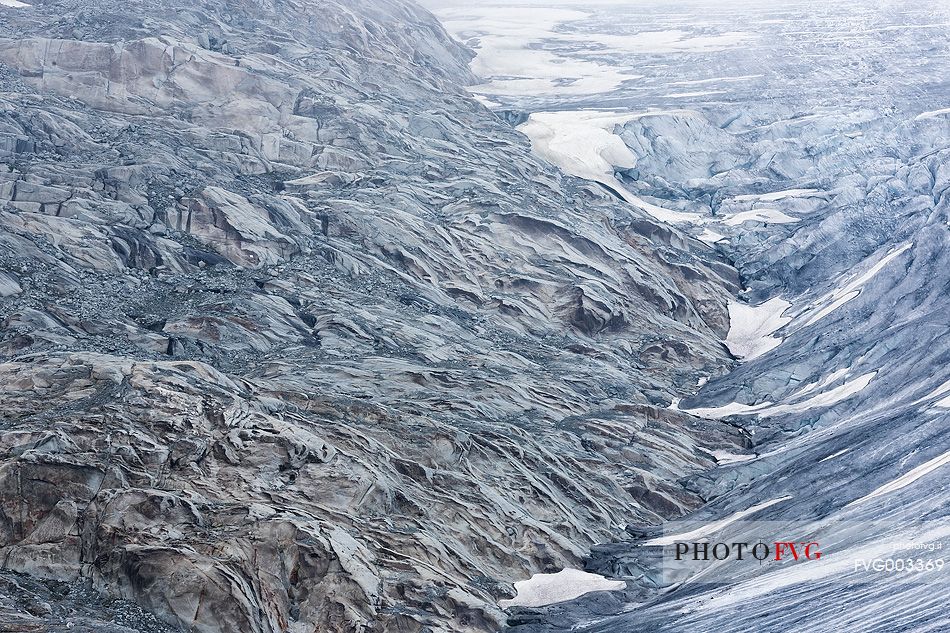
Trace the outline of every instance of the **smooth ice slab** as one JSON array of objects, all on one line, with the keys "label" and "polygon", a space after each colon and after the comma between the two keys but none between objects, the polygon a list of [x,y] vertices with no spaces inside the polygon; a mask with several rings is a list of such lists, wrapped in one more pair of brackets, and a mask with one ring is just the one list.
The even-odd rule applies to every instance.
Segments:
[{"label": "smooth ice slab", "polygon": [[636,117],[638,115],[606,111],[535,112],[518,129],[531,140],[533,150],[544,159],[560,167],[569,174],[588,179],[598,179],[611,175],[615,167],[628,168],[636,166],[636,158],[620,137],[612,133],[615,127]]}]

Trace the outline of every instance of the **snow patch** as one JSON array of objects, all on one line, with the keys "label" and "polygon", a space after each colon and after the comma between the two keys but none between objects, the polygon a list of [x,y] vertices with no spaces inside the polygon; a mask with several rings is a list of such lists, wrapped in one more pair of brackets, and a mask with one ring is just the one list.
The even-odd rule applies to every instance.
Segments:
[{"label": "snow patch", "polygon": [[936,118],[950,113],[950,108],[941,109],[922,113],[916,116],[915,119],[917,121]]},{"label": "snow patch", "polygon": [[671,405],[671,409],[678,410],[699,417],[717,419],[727,417],[734,415],[751,415],[763,410],[772,405],[772,402],[767,402],[756,405],[747,405],[733,402],[719,407],[703,407],[692,409],[680,409]]},{"label": "snow patch", "polygon": [[788,198],[812,197],[822,193],[816,189],[790,189],[763,194],[747,194],[736,196],[732,199],[736,201],[751,202],[759,201],[764,202],[774,202]]},{"label": "snow patch", "polygon": [[568,568],[553,574],[534,574],[532,578],[514,583],[518,595],[512,599],[499,601],[499,606],[506,608],[517,606],[532,607],[540,607],[572,600],[588,593],[598,591],[614,591],[626,589],[625,581],[610,580],[600,575]]},{"label": "snow patch", "polygon": [[654,204],[647,202],[636,196],[630,193],[618,183],[621,195],[628,202],[641,209],[656,219],[669,224],[701,224],[705,222],[705,218],[697,215],[664,208]]},{"label": "snow patch", "polygon": [[799,397],[818,389],[819,390],[823,389],[829,385],[846,376],[851,370],[848,368],[844,368],[834,372],[823,379],[807,385],[797,392],[796,396]]},{"label": "snow patch", "polygon": [[720,450],[714,450],[710,452],[714,457],[719,465],[725,465],[745,462],[754,460],[758,457],[755,455],[749,455],[735,454]]},{"label": "snow patch", "polygon": [[479,94],[473,94],[474,98],[480,103],[489,109],[493,109],[501,107],[502,105],[501,103],[494,101],[483,95]]},{"label": "snow patch", "polygon": [[737,512],[723,519],[708,524],[688,532],[654,538],[644,542],[643,545],[652,545],[661,546],[670,545],[680,541],[692,541],[716,532],[729,525],[761,510],[793,498],[789,495],[781,497],[760,503],[742,511]]},{"label": "snow patch", "polygon": [[845,293],[832,295],[833,300],[811,317],[805,324],[806,327],[818,321],[853,299],[860,295],[860,290],[852,290]]},{"label": "snow patch", "polygon": [[757,306],[753,306],[737,303],[730,303],[728,307],[730,319],[730,328],[725,342],[731,353],[739,359],[750,360],[762,355],[780,345],[783,339],[770,336],[776,331],[789,322],[791,318],[782,315],[791,307],[790,303],[777,297]]},{"label": "snow patch", "polygon": [[840,456],[848,452],[851,448],[846,448],[819,460],[819,464],[825,462]]},{"label": "snow patch", "polygon": [[890,252],[882,258],[867,271],[843,286],[825,295],[812,304],[811,309],[822,307],[804,322],[803,327],[808,327],[836,310],[859,295],[867,283],[877,275],[887,264],[912,247],[913,243],[909,242]]},{"label": "snow patch", "polygon": [[[846,382],[835,388],[823,392],[797,403],[774,406],[759,412],[759,415],[771,416],[789,413],[799,413],[813,408],[830,406],[849,399],[867,387],[877,374],[876,370]],[[793,398],[800,396],[802,394],[794,394]]]},{"label": "snow patch", "polygon": [[783,224],[800,222],[799,218],[789,216],[777,209],[764,208],[762,209],[756,209],[731,215],[724,220],[723,224],[730,226],[737,226],[749,221],[755,221],[770,224]]},{"label": "snow patch", "polygon": [[847,508],[861,504],[876,498],[896,491],[906,487],[941,467],[950,463],[950,451],[947,452],[915,468],[898,478],[876,489],[866,496],[852,502],[845,507]]},{"label": "snow patch", "polygon": [[571,111],[538,112],[530,115],[528,121],[516,128],[529,138],[534,154],[561,168],[566,173],[602,184],[631,204],[659,220],[668,223],[703,223],[706,219],[697,215],[664,208],[648,202],[629,192],[613,175],[616,168],[625,169],[635,167],[637,159],[620,137],[613,133],[616,126],[657,112],[624,113],[613,111],[578,110]]},{"label": "snow patch", "polygon": [[703,232],[696,238],[708,244],[714,244],[724,239],[726,239],[725,236],[718,233],[707,228],[704,228]]},{"label": "snow patch", "polygon": [[0,0],[0,6],[12,8],[27,8],[32,5],[16,0]]},{"label": "snow patch", "polygon": [[[700,417],[717,419],[734,415],[755,415],[766,417],[781,415],[789,413],[800,413],[814,408],[831,406],[852,397],[867,387],[874,378],[878,372],[870,372],[846,382],[835,388],[819,393],[811,398],[790,404],[775,404],[767,402],[756,405],[747,405],[739,403],[731,403],[718,407],[714,407],[690,409],[676,409],[683,412]],[[804,391],[792,395],[787,399],[793,401],[804,393]]]},{"label": "snow patch", "polygon": [[526,122],[517,128],[528,137],[536,154],[572,175],[592,180],[598,180],[612,175],[615,167],[630,168],[636,165],[636,157],[618,136],[612,133],[615,127],[635,118],[637,114],[602,111],[563,111],[559,112],[540,112],[531,114]]},{"label": "snow patch", "polygon": [[913,404],[916,405],[933,399],[942,398],[933,405],[940,408],[950,408],[950,396],[943,397],[950,393],[950,380],[947,381],[925,396],[915,401]]}]

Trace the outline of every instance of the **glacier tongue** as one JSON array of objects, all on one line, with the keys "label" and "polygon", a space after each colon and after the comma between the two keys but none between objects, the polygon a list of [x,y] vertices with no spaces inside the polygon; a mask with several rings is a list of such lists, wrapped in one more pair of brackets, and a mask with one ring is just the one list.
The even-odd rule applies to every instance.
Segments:
[{"label": "glacier tongue", "polygon": [[[663,586],[656,527],[632,520],[627,538],[593,547],[586,570],[629,581],[623,600],[579,598],[575,603],[510,611],[511,631],[801,631],[929,631],[950,628],[940,597],[948,592],[947,578],[930,574],[905,583],[868,570],[878,557],[920,557],[920,543],[950,543],[950,518],[942,501],[950,474],[946,361],[949,357],[950,201],[950,141],[942,65],[930,42],[948,36],[946,8],[927,9],[910,3],[833,7],[718,4],[672,11],[660,2],[587,4],[564,2],[558,8],[583,10],[524,43],[565,60],[590,59],[643,77],[583,98],[557,89],[527,94],[494,92],[499,108],[530,115],[521,130],[534,140],[538,130],[530,121],[548,119],[547,138],[557,138],[556,121],[573,124],[587,112],[611,112],[591,137],[623,159],[595,174],[575,168],[571,156],[585,146],[572,142],[537,153],[566,170],[604,185],[622,199],[723,253],[738,269],[743,292],[729,303],[730,328],[723,341],[742,364],[671,397],[670,410],[739,424],[750,441],[743,452],[713,449],[718,466],[689,479],[707,503],[687,516],[692,524],[723,532],[782,524],[829,545],[820,563],[786,568],[725,563],[714,572],[698,572],[683,585]],[[637,38],[670,30],[713,37],[754,30],[759,35],[700,56],[674,52],[659,44],[649,50],[611,49],[614,38]],[[629,152],[604,137],[605,130],[622,139]],[[468,8],[470,28],[476,28],[478,8]]]}]

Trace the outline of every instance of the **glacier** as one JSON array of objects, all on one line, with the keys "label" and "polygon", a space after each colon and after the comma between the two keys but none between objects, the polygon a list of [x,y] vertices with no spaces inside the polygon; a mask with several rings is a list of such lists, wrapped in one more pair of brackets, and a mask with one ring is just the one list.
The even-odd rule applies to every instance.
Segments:
[{"label": "glacier", "polygon": [[[847,2],[491,0],[388,0],[33,0],[0,2],[0,630],[94,633],[379,633],[801,631],[919,632],[948,630],[946,570],[894,570],[895,560],[935,559],[950,536],[948,511],[950,144],[945,54],[950,8],[900,0]],[[782,561],[670,561],[679,540],[819,543],[821,559]]]},{"label": "glacier", "polygon": [[[573,174],[605,185],[623,200],[667,212],[653,214],[724,254],[738,269],[742,288],[729,307],[730,327],[725,343],[741,364],[671,398],[670,409],[737,424],[749,437],[745,452],[714,449],[717,467],[688,479],[706,503],[688,514],[690,538],[721,532],[733,521],[790,522],[829,543],[819,566],[737,569],[740,580],[709,581],[704,573],[680,586],[662,586],[655,548],[677,536],[633,521],[626,537],[593,547],[585,569],[629,583],[625,599],[585,597],[548,608],[510,610],[508,630],[520,633],[563,631],[937,631],[950,626],[936,596],[948,592],[946,576],[930,574],[909,582],[861,571],[850,563],[883,554],[894,541],[947,543],[947,507],[947,342],[950,263],[947,258],[950,133],[940,63],[933,43],[948,33],[948,8],[907,3],[683,3],[557,2],[557,25],[540,32],[508,31],[510,61],[517,47],[547,51],[547,79],[564,61],[563,83],[527,93],[503,90],[504,80],[483,75],[472,91],[491,85],[497,111],[520,113],[537,154]],[[450,31],[462,40],[491,26],[497,3],[435,8],[450,17]],[[573,59],[598,64],[598,76],[634,77],[581,96],[575,89]],[[676,45],[705,39],[718,44],[707,49]],[[529,3],[540,14],[556,3]],[[560,148],[539,138],[565,140]],[[604,137],[605,129],[626,145]]]}]

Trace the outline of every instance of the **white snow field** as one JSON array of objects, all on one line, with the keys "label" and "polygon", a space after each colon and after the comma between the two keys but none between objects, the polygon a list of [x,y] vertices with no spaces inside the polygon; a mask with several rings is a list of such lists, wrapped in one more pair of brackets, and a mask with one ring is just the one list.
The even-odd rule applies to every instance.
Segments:
[{"label": "white snow field", "polygon": [[625,581],[610,580],[600,575],[569,568],[551,574],[535,574],[532,578],[514,583],[517,594],[515,598],[508,600],[500,600],[499,605],[504,608],[516,606],[531,607],[540,607],[571,600],[591,592],[602,591],[616,591],[625,589],[626,585]]},{"label": "white snow field", "polygon": [[502,3],[469,3],[462,6],[443,7],[437,12],[447,30],[456,38],[469,44],[477,53],[470,67],[485,82],[470,89],[477,93],[527,96],[560,95],[591,95],[611,92],[625,83],[644,78],[637,71],[616,66],[611,59],[618,54],[707,53],[741,45],[758,37],[750,32],[732,31],[711,35],[697,35],[682,29],[653,30],[624,35],[598,31],[581,34],[567,32],[558,27],[590,17],[591,13],[585,7],[569,8],[546,7],[542,10],[523,6],[506,6]]},{"label": "white snow field", "polygon": [[879,487],[867,495],[849,503],[847,507],[851,507],[859,505],[909,486],[923,477],[950,463],[950,450],[914,468],[898,478]]},{"label": "white snow field", "polygon": [[541,11],[520,7],[471,7],[446,9],[440,13],[444,26],[459,40],[469,43],[478,53],[471,65],[473,72],[485,82],[470,89],[474,92],[484,94],[531,95],[556,93],[565,94],[594,94],[614,90],[625,81],[640,77],[635,74],[625,74],[610,65],[566,56],[531,46],[559,36],[554,29],[559,24],[582,19],[587,16],[587,12],[565,9],[547,9]]},{"label": "white snow field", "polygon": [[792,413],[801,413],[812,409],[831,406],[844,401],[856,395],[868,387],[877,374],[877,371],[867,373],[845,382],[834,388],[824,391],[804,400],[795,401],[804,393],[799,392],[786,398],[785,403],[778,403],[766,402],[756,405],[747,405],[735,402],[716,407],[706,407],[690,409],[676,409],[701,417],[714,418],[718,419],[735,415],[755,415],[763,417],[772,417]]},{"label": "white snow field", "polygon": [[782,315],[791,307],[790,303],[776,296],[763,304],[755,306],[732,302],[728,306],[730,321],[730,327],[726,340],[726,345],[735,357],[745,360],[752,360],[779,346],[784,340],[771,335],[792,320]]},{"label": "white snow field", "polygon": [[722,519],[699,527],[690,531],[653,538],[642,543],[647,546],[663,546],[685,541],[693,541],[707,536],[721,530],[731,524],[741,520],[773,505],[789,500],[793,497],[788,495],[766,501],[755,505],[745,510],[736,512]]},{"label": "white snow field", "polygon": [[[865,272],[814,302],[809,310],[810,315],[802,327],[809,327],[855,298],[859,296],[865,285],[870,281],[893,260],[912,247],[913,243],[907,243],[890,251],[875,263]],[[817,312],[810,313],[815,308]]]},{"label": "white snow field", "polygon": [[665,208],[648,202],[626,190],[613,175],[616,168],[622,169],[636,167],[637,158],[614,131],[617,126],[640,117],[658,113],[654,112],[625,113],[621,112],[577,110],[533,113],[518,129],[530,139],[533,151],[539,156],[559,167],[566,173],[603,184],[627,201],[659,220],[675,224],[705,222],[701,216]]}]

